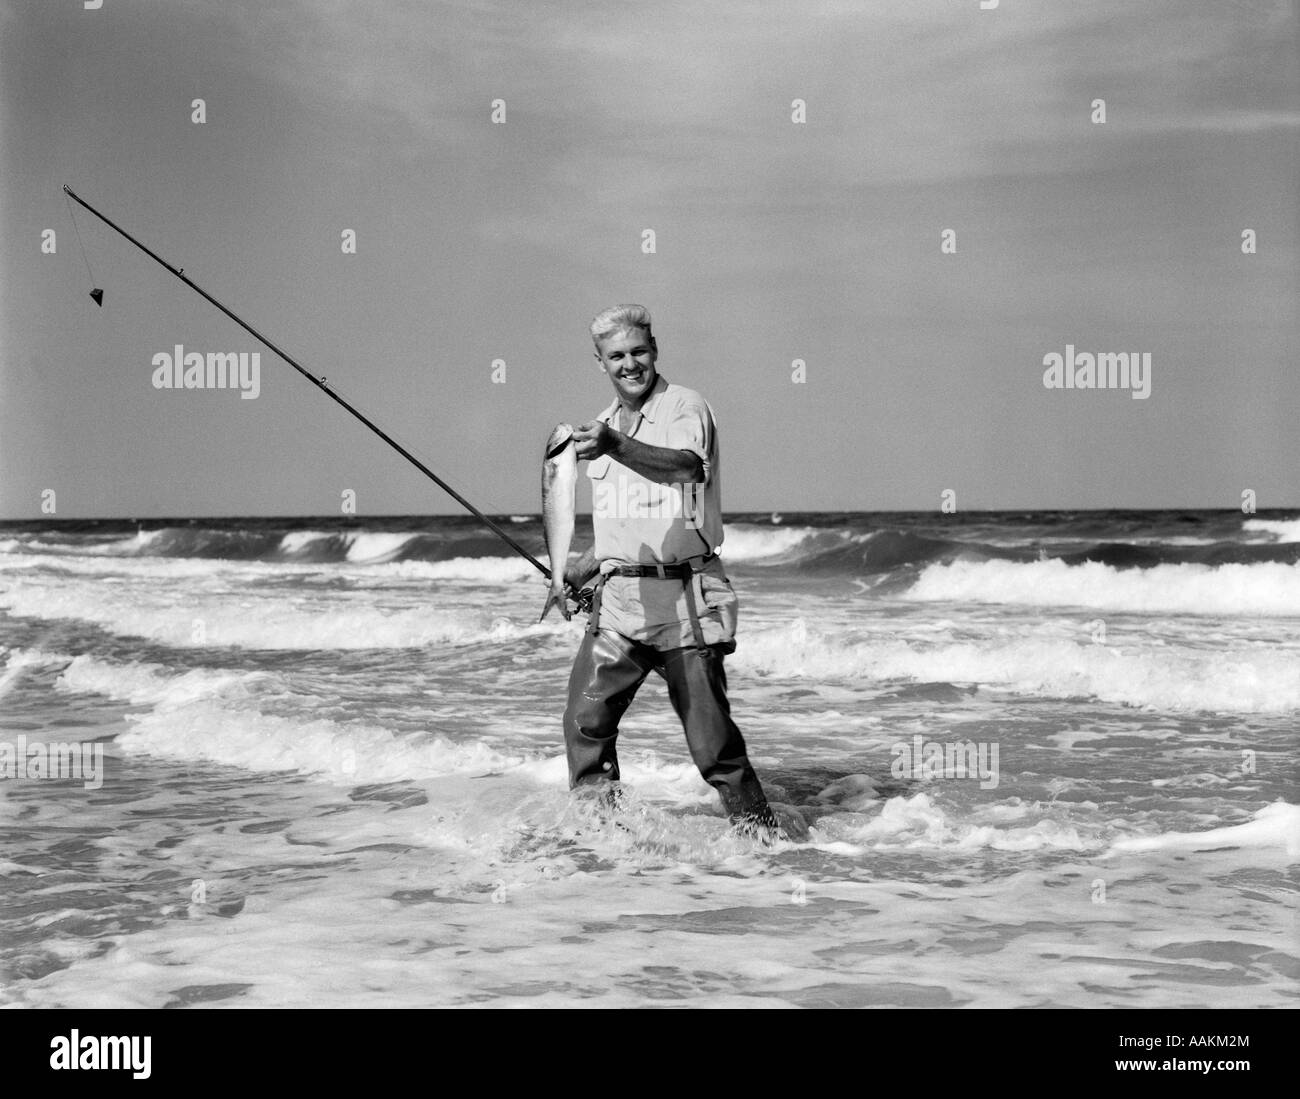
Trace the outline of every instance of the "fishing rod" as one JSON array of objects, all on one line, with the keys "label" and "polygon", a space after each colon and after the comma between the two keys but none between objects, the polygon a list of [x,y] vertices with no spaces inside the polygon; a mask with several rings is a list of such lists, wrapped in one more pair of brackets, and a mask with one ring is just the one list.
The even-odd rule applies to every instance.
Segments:
[{"label": "fishing rod", "polygon": [[[174,267],[80,197],[65,184],[62,190],[69,196],[228,316],[368,428],[485,524],[514,550],[531,563],[549,580],[552,572],[492,520],[474,506],[400,444],[328,386],[325,378],[318,378],[227,307],[183,274],[183,268]],[[96,303],[102,305],[102,292]]]}]

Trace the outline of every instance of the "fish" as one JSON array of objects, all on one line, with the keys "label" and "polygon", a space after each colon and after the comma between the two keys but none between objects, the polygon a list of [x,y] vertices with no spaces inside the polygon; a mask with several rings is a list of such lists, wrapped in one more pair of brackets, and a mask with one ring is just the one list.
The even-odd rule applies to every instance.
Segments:
[{"label": "fish", "polygon": [[564,574],[576,524],[576,497],[578,464],[573,426],[560,423],[552,432],[546,445],[542,469],[542,509],[545,540],[550,562],[550,585],[539,623],[544,619],[553,606],[557,606],[566,620],[571,620],[571,613],[567,607]]}]

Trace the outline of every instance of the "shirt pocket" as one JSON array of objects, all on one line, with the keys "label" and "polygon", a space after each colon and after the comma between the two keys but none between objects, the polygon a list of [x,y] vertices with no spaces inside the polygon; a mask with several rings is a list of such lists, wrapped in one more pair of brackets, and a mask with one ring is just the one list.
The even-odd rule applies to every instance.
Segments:
[{"label": "shirt pocket", "polygon": [[587,472],[588,478],[595,480],[600,480],[604,478],[608,475],[613,460],[610,455],[603,455],[591,461],[588,465]]}]

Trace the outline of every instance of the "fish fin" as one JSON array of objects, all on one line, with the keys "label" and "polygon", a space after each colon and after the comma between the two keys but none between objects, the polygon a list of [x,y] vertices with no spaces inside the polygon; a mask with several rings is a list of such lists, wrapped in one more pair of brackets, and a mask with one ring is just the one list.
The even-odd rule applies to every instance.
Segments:
[{"label": "fish fin", "polygon": [[539,624],[543,621],[553,606],[557,606],[566,621],[571,620],[572,615],[567,606],[567,601],[563,589],[558,592],[549,590],[541,615],[538,620]]}]

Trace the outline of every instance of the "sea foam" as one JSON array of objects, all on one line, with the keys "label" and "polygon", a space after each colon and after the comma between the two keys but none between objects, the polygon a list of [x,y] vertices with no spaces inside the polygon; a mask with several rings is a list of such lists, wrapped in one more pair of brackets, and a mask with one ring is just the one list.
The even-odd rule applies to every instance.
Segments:
[{"label": "sea foam", "polygon": [[903,597],[908,600],[1010,604],[1040,606],[1073,606],[1133,612],[1168,612],[1226,616],[1300,616],[1300,564],[1263,563],[1210,566],[1195,564],[1161,564],[1146,568],[1120,569],[1097,562],[1070,565],[1057,559],[1023,563],[999,560],[929,565]]},{"label": "sea foam", "polygon": [[1276,542],[1300,542],[1300,519],[1282,520],[1250,519],[1243,522],[1242,527],[1244,531],[1263,533],[1271,535]]},{"label": "sea foam", "polygon": [[1205,851],[1231,848],[1254,849],[1282,848],[1292,862],[1300,859],[1300,807],[1279,800],[1259,810],[1251,821],[1242,824],[1189,833],[1172,832],[1159,835],[1129,838],[1116,841],[1111,848],[1111,852],[1136,852],[1166,850],[1192,850]]},{"label": "sea foam", "polygon": [[865,680],[883,687],[895,681],[978,685],[1042,697],[1089,697],[1109,702],[1174,711],[1201,711],[1235,713],[1285,713],[1300,710],[1300,659],[1294,651],[1257,647],[1231,651],[1190,649],[1129,643],[1107,645],[1045,637],[939,643],[885,639],[862,641],[834,630],[793,632],[788,629],[767,629],[748,632],[730,662],[739,669],[759,675],[796,678]]},{"label": "sea foam", "polygon": [[438,734],[398,737],[380,725],[277,715],[258,709],[259,698],[282,685],[271,673],[197,670],[172,675],[159,665],[120,665],[83,655],[73,659],[57,680],[58,687],[76,693],[94,693],[149,709],[145,713],[127,715],[132,729],[116,738],[120,748],[166,758],[210,761],[258,771],[294,771],[348,784],[425,779],[454,774],[485,774],[518,766],[526,757],[497,750],[480,739],[456,742]]}]

